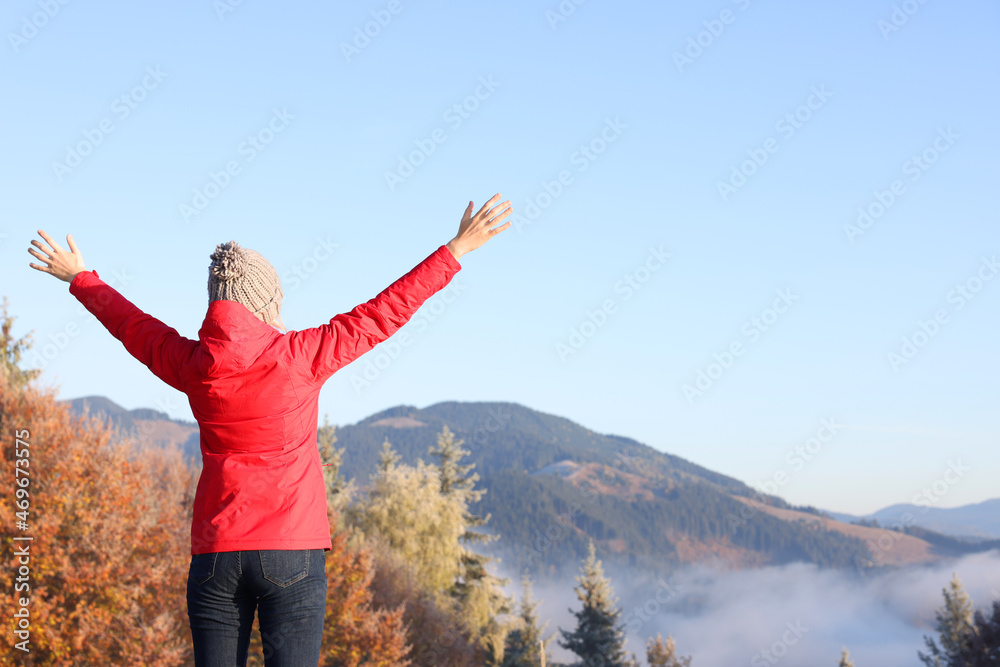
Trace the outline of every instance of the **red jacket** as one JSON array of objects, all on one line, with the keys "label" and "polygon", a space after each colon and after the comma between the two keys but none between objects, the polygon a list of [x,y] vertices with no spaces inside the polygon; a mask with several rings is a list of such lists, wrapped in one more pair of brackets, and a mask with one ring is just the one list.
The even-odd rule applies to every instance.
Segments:
[{"label": "red jacket", "polygon": [[398,331],[427,299],[448,284],[461,266],[444,244],[373,299],[317,327],[282,334],[235,301],[211,301],[197,341],[180,336],[177,331],[140,310],[90,270],[75,275],[68,289],[133,355],[163,381],[186,394],[199,427],[203,467],[194,502],[191,554],[258,549],[332,549],[325,485],[317,444],[318,400],[321,387],[332,374]]}]

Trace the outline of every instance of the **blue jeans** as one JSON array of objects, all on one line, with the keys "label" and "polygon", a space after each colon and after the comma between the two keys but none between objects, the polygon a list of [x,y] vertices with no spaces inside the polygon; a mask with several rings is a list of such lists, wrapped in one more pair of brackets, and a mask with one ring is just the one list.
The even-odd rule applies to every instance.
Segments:
[{"label": "blue jeans", "polygon": [[325,569],[326,551],[322,549],[307,550],[255,550],[197,554],[192,556],[187,585],[188,612],[197,667],[245,667],[254,615],[258,611],[265,663],[269,667],[298,667],[318,665],[326,604],[327,582]]}]

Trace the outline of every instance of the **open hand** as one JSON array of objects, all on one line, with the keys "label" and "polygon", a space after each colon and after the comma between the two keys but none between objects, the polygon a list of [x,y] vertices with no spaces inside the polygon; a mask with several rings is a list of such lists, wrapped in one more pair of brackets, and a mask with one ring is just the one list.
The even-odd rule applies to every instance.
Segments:
[{"label": "open hand", "polygon": [[470,201],[462,219],[458,233],[447,245],[449,249],[457,259],[466,253],[476,249],[497,234],[510,226],[510,221],[499,226],[495,226],[511,213],[510,201],[495,205],[501,195],[498,193],[485,204],[476,214],[472,216],[473,202]]},{"label": "open hand", "polygon": [[40,249],[41,253],[30,247],[27,251],[41,261],[45,262],[47,266],[43,267],[29,262],[30,267],[53,275],[63,281],[70,282],[76,274],[85,270],[84,260],[71,235],[67,235],[67,240],[70,250],[67,251],[61,247],[43,230],[37,231],[49,245],[43,244],[36,240],[32,240],[31,244]]}]

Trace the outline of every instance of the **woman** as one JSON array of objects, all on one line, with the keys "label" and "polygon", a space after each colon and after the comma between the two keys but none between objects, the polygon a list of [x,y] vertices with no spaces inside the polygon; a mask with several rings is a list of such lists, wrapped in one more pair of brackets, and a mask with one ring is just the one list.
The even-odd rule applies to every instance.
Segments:
[{"label": "woman", "polygon": [[39,230],[47,245],[32,239],[28,252],[46,265],[28,265],[70,283],[69,290],[133,355],[163,381],[186,394],[199,427],[203,467],[194,502],[187,604],[197,666],[245,666],[255,609],[258,614],[267,667],[318,665],[326,601],[325,553],[332,547],[325,486],[317,445],[318,399],[322,385],[332,374],[396,332],[429,297],[447,285],[461,267],[457,260],[508,227],[509,201],[498,204],[498,193],[473,216],[470,201],[456,236],[373,299],[319,327],[282,333],[273,328],[280,324],[281,286],[277,272],[262,256],[233,242],[218,245],[209,268],[209,306],[197,340],[188,339],[153,317],[144,313],[84,266],[84,260],[71,235],[67,235],[68,252]]}]

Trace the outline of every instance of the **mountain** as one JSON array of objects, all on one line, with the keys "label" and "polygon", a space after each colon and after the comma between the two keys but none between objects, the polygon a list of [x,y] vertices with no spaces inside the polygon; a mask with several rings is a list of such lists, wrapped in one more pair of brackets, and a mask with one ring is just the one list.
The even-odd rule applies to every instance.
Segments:
[{"label": "mountain", "polygon": [[846,522],[853,522],[863,520],[876,521],[883,526],[891,526],[895,523],[909,523],[931,531],[958,538],[995,540],[1000,538],[1000,497],[974,504],[951,508],[939,508],[928,505],[902,504],[895,504],[864,516],[830,513],[834,517]]},{"label": "mountain", "polygon": [[200,446],[199,429],[196,422],[171,419],[166,413],[146,408],[128,410],[107,398],[100,396],[88,396],[59,402],[67,404],[73,413],[79,415],[88,414],[135,436],[144,443],[158,446],[179,445],[187,461],[200,463]]},{"label": "mountain", "polygon": [[[502,537],[490,545],[507,566],[559,578],[575,574],[592,538],[604,562],[650,578],[682,564],[711,562],[730,569],[803,561],[827,567],[893,566],[934,561],[945,556],[990,548],[990,542],[974,545],[920,529],[892,535],[890,550],[876,547],[885,529],[841,522],[813,507],[792,507],[776,496],[762,496],[742,482],[623,436],[597,433],[567,419],[513,403],[447,402],[421,408],[403,405],[384,410],[354,424],[337,427],[337,447],[345,448],[341,474],[363,487],[377,467],[381,445],[388,438],[404,463],[433,460],[427,451],[446,424],[461,439],[480,478],[477,486],[488,490],[474,511],[491,517],[487,527]],[[129,421],[160,438],[152,444],[163,444],[174,437],[177,444],[197,450],[197,425],[163,419],[162,412],[126,410],[105,399],[90,397],[70,402],[74,406],[96,406],[124,425]]]}]

